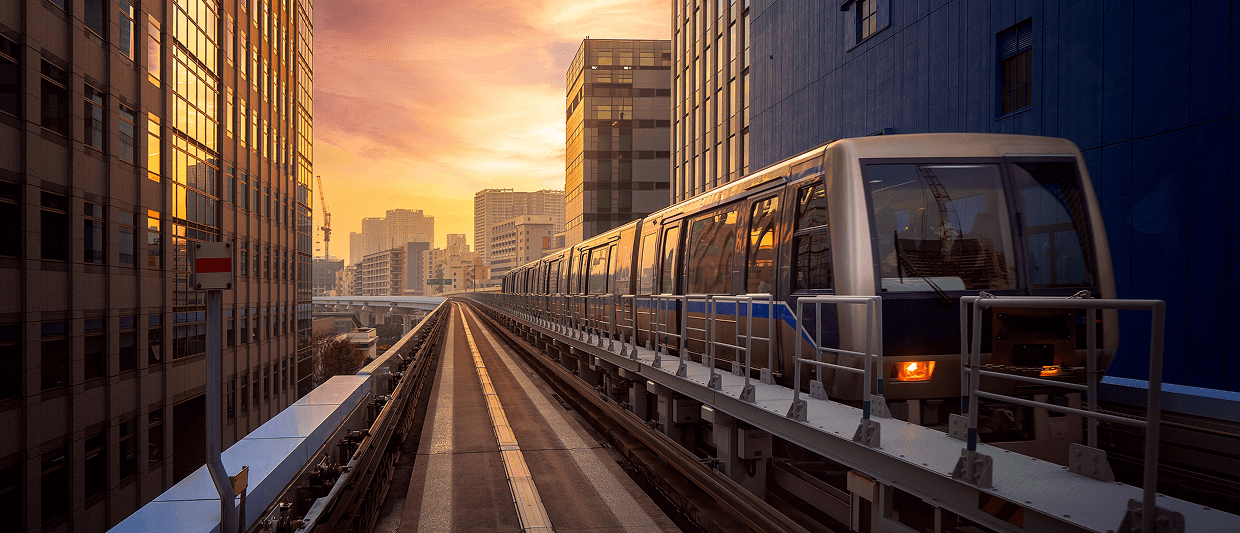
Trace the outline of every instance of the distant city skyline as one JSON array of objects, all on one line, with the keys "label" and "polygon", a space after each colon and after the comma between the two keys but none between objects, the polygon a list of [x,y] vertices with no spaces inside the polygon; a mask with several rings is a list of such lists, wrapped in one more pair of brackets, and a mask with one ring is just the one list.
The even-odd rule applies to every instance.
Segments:
[{"label": "distant city skyline", "polygon": [[[315,3],[315,173],[321,175],[333,225],[332,254],[349,258],[349,232],[361,232],[362,218],[381,217],[390,209],[419,209],[436,218],[436,246],[444,246],[446,234],[464,234],[473,243],[473,194],[482,189],[501,188],[529,191],[564,188],[564,75],[583,38],[670,39],[670,5],[654,0],[603,1],[483,2],[364,4],[334,0]],[[322,208],[314,206],[315,227],[321,225]],[[322,232],[315,231],[315,246],[321,256]]]}]

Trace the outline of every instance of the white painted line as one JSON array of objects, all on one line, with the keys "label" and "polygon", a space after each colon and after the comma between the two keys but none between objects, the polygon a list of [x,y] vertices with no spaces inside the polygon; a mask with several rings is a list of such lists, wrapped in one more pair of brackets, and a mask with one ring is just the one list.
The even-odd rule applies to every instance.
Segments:
[{"label": "white painted line", "polygon": [[[463,312],[462,321],[480,385],[483,390],[493,428],[505,467],[505,472],[523,532],[553,532],[552,525],[514,434],[508,421],[498,396],[492,388],[488,394],[487,388],[491,381],[482,360],[470,328]],[[462,310],[468,312],[468,308],[458,307]]]}]

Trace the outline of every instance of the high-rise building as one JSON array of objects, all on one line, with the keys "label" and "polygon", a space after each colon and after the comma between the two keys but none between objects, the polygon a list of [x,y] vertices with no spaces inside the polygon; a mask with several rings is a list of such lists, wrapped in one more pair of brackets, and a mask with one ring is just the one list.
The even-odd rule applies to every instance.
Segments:
[{"label": "high-rise building", "polygon": [[433,244],[434,238],[434,217],[424,215],[422,210],[396,209],[387,211],[384,219],[385,229],[384,247],[389,248],[401,247],[410,242],[424,242]]},{"label": "high-rise building", "polygon": [[564,191],[544,190],[529,192],[516,192],[511,189],[486,189],[476,193],[474,201],[474,248],[485,263],[491,260],[490,253],[491,229],[497,224],[514,216],[529,215],[551,215],[559,231],[563,231],[565,207]]},{"label": "high-rise building", "polygon": [[404,258],[405,248],[401,247],[366,255],[358,266],[356,273],[356,284],[360,291],[359,296],[398,296],[403,294],[404,286]]},{"label": "high-rise building", "polygon": [[[205,340],[209,327],[222,330],[224,387],[223,422],[223,446],[231,445],[307,392],[312,271],[311,156],[311,0],[223,2],[182,0],[164,3],[36,0],[5,3],[0,12],[0,218],[6,229],[0,236],[0,405],[6,431],[0,433],[0,509],[7,531],[103,532],[205,463]],[[224,293],[223,324],[207,324],[203,292],[193,290],[190,271],[196,242],[230,242],[236,251],[234,288]]]},{"label": "high-rise building", "polygon": [[671,117],[671,42],[666,40],[611,40],[585,39],[566,74],[566,244],[571,245],[651,213],[669,205],[669,176]]},{"label": "high-rise building", "polygon": [[[744,176],[749,172],[749,127],[750,59],[749,46],[750,10],[748,1],[696,2],[676,0],[673,4],[672,29],[674,48],[672,116],[672,202],[679,202]],[[792,65],[804,53],[790,52],[788,56],[779,56],[779,60]],[[782,127],[788,127],[787,121],[776,121]],[[781,80],[766,83],[785,83]]]},{"label": "high-rise building", "polygon": [[363,245],[362,234],[358,232],[351,232],[349,235],[349,242],[350,246],[349,255],[349,260],[348,264],[353,265],[359,264],[363,256]]},{"label": "high-rise building", "polygon": [[426,264],[431,243],[425,242],[408,242],[403,246],[404,252],[404,276],[403,295],[424,295],[426,290],[425,280]]},{"label": "high-rise building", "polygon": [[364,256],[386,250],[387,236],[387,225],[382,217],[367,217],[362,219],[362,256]]}]

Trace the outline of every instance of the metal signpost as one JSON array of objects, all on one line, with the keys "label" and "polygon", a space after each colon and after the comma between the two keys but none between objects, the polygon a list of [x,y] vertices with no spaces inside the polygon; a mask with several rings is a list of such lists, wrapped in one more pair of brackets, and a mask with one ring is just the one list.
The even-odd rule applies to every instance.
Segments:
[{"label": "metal signpost", "polygon": [[221,459],[222,447],[221,425],[222,421],[222,368],[221,343],[222,291],[232,289],[232,249],[229,243],[219,242],[195,243],[193,279],[195,290],[206,290],[206,364],[206,380],[207,468],[221,498],[221,533],[238,533],[236,512],[234,506],[234,484],[227,474]]}]

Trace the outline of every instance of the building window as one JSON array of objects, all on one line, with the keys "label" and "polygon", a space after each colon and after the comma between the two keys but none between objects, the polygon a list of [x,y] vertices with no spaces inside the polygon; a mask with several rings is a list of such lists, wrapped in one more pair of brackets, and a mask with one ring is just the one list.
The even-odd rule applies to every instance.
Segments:
[{"label": "building window", "polygon": [[0,36],[0,111],[19,116],[22,90],[20,82],[21,72],[19,58],[21,54],[16,43],[10,39]]},{"label": "building window", "polygon": [[132,267],[136,266],[136,238],[135,213],[124,211],[118,211],[118,262],[120,266]]},{"label": "building window", "polygon": [[260,387],[260,373],[256,368],[253,374],[253,403],[256,408],[260,405],[261,401],[260,399],[263,395],[261,394],[264,387]]},{"label": "building window", "polygon": [[67,72],[51,64],[48,60],[43,60],[41,66],[42,79],[41,84],[41,123],[42,127],[65,136],[69,134],[68,84],[69,78]]},{"label": "building window", "polygon": [[130,316],[128,317],[120,317],[119,322],[119,372],[125,372],[137,369],[137,344],[136,317]]},{"label": "building window", "polygon": [[66,4],[65,0],[49,0],[50,4],[51,3],[62,10],[66,10]]},{"label": "building window", "polygon": [[106,491],[107,487],[107,474],[106,431],[101,431],[86,437],[84,443],[85,453],[84,457],[85,497],[89,499]]},{"label": "building window", "polygon": [[1032,20],[1026,20],[999,34],[997,39],[998,43],[1000,74],[1000,114],[1004,115],[1032,106]]},{"label": "building window", "polygon": [[160,215],[157,211],[148,210],[147,223],[147,267],[153,269],[160,269],[162,264],[161,228]]},{"label": "building window", "polygon": [[137,146],[136,137],[136,112],[122,104],[119,108],[118,128],[119,132],[120,146],[118,153],[116,155],[126,162],[132,163],[136,163]]},{"label": "building window", "polygon": [[128,477],[138,473],[138,460],[139,456],[138,447],[137,418],[136,418],[119,423],[119,439],[120,471],[119,478],[123,480]]},{"label": "building window", "polygon": [[275,362],[269,366],[265,366],[263,373],[263,400],[270,398],[271,388],[271,378],[272,370],[275,366]]},{"label": "building window", "polygon": [[0,180],[0,227],[8,228],[8,231],[0,232],[0,256],[20,257],[21,253],[22,241],[22,226],[21,187],[15,183]]},{"label": "building window", "polygon": [[25,531],[25,498],[23,476],[24,464],[19,453],[6,459],[6,465],[0,468],[0,515],[8,517],[9,527],[17,531]]},{"label": "building window", "polygon": [[104,236],[105,226],[103,218],[103,210],[102,206],[88,202],[84,202],[83,225],[83,262],[91,264],[103,264],[105,255]]},{"label": "building window", "polygon": [[87,28],[102,38],[104,35],[104,0],[84,0],[83,4],[84,12],[84,23]]},{"label": "building window", "polygon": [[68,197],[46,192],[41,192],[41,229],[40,233],[41,245],[41,258],[49,260],[69,261],[69,230]]},{"label": "building window", "polygon": [[85,319],[84,324],[84,380],[90,380],[105,377],[107,368],[105,333],[103,319]]},{"label": "building window", "polygon": [[239,318],[238,322],[239,328],[239,339],[240,343],[248,343],[250,340],[248,333],[248,326],[247,309],[239,309],[238,314]]},{"label": "building window", "polygon": [[163,336],[162,319],[162,315],[148,315],[148,364],[153,365],[162,363],[162,340]]},{"label": "building window", "polygon": [[65,444],[41,455],[41,520],[44,525],[65,515],[69,512],[72,498],[68,497],[71,489],[71,480],[69,464],[69,444]]},{"label": "building window", "polygon": [[228,381],[225,385],[225,389],[224,393],[225,399],[225,411],[226,420],[234,420],[236,417],[236,402],[237,398],[236,393],[236,379]]},{"label": "building window", "polygon": [[289,383],[289,363],[287,359],[282,361],[282,390],[287,391]]},{"label": "building window", "polygon": [[148,24],[147,55],[147,67],[148,79],[154,84],[158,86],[161,74],[161,38],[160,27],[153,18],[148,18]]},{"label": "building window", "polygon": [[148,177],[154,181],[158,182],[161,171],[161,144],[160,121],[158,117],[152,113],[148,113],[148,154],[147,163]]},{"label": "building window", "polygon": [[66,322],[46,322],[41,324],[41,390],[48,390],[61,387],[67,384],[68,377],[69,351],[68,326]]},{"label": "building window", "polygon": [[231,347],[236,346],[236,335],[234,319],[234,310],[230,309],[226,311],[225,325],[226,323],[226,346]]},{"label": "building window", "polygon": [[129,0],[118,0],[119,10],[118,20],[119,32],[119,37],[118,48],[123,55],[130,60],[134,60],[134,11],[132,5]]},{"label": "building window", "polygon": [[[245,413],[249,408],[249,388],[246,374],[242,374],[239,379],[240,383],[240,400],[239,411]],[[257,406],[257,390],[255,391],[255,403]],[[257,383],[255,383],[255,388],[257,388]]]},{"label": "building window", "polygon": [[152,465],[162,459],[162,450],[164,443],[162,409],[154,409],[148,415],[148,465]]},{"label": "building window", "polygon": [[0,400],[22,397],[22,376],[23,350],[21,344],[21,326],[14,324],[0,325]]}]

